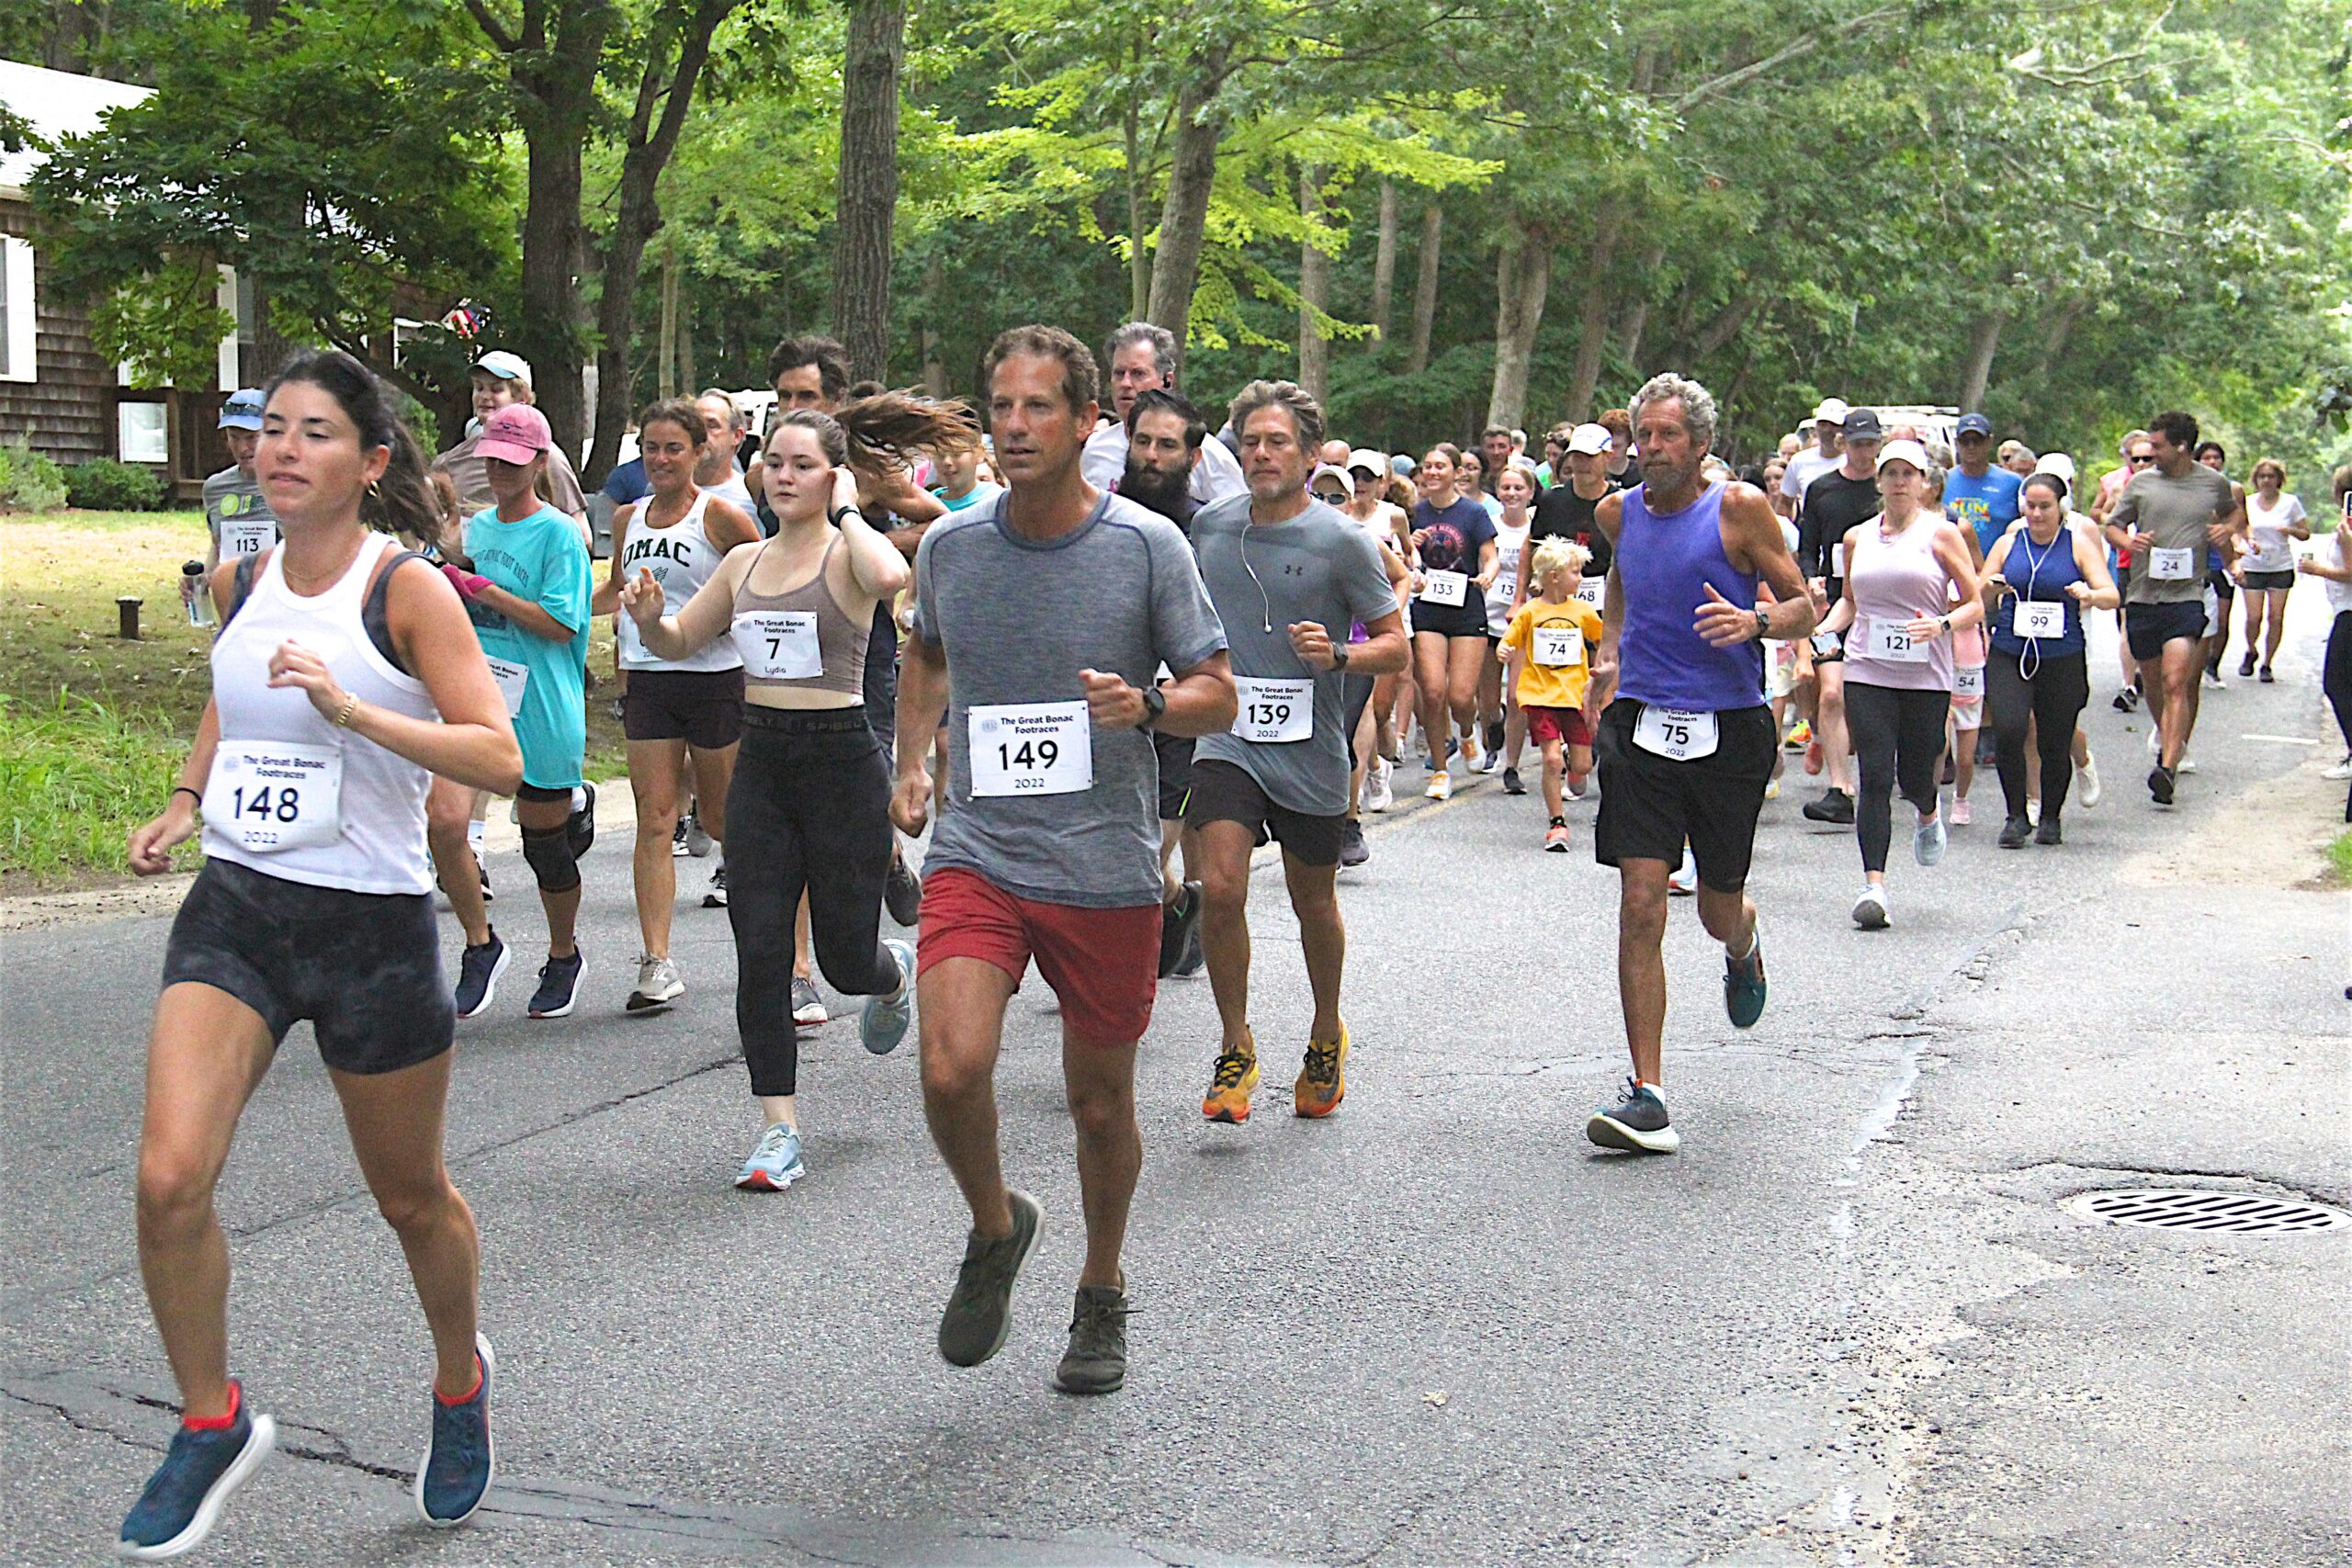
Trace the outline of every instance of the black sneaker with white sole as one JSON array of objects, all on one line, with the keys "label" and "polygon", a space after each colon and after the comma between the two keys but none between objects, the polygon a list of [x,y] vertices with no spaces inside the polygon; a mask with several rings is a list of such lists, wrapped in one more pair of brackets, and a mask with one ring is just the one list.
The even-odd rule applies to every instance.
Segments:
[{"label": "black sneaker with white sole", "polygon": [[539,970],[539,983],[529,1003],[528,1015],[535,1019],[550,1019],[569,1016],[574,1008],[584,966],[584,953],[576,946],[573,953],[564,958],[550,957]]},{"label": "black sneaker with white sole", "polygon": [[461,954],[458,981],[455,992],[456,1016],[461,1020],[476,1017],[488,1008],[493,997],[495,985],[511,963],[511,952],[492,928],[484,943],[466,946]]},{"label": "black sneaker with white sole", "polygon": [[1635,1153],[1668,1154],[1679,1150],[1679,1135],[1671,1126],[1661,1097],[1655,1089],[1628,1077],[1625,1095],[1617,1105],[1595,1110],[1587,1121],[1587,1135],[1593,1144],[1602,1147]]}]

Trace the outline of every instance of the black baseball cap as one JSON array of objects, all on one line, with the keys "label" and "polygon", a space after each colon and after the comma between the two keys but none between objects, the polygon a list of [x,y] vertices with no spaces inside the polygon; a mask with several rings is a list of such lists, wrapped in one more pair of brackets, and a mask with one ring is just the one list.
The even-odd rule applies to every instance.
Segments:
[{"label": "black baseball cap", "polygon": [[1972,434],[1981,435],[1990,439],[1992,429],[1989,420],[1982,413],[1971,412],[1962,416],[1955,428],[1955,438]]},{"label": "black baseball cap", "polygon": [[1863,407],[1850,409],[1842,423],[1842,434],[1846,440],[1883,440],[1883,431],[1879,417],[1874,409]]}]

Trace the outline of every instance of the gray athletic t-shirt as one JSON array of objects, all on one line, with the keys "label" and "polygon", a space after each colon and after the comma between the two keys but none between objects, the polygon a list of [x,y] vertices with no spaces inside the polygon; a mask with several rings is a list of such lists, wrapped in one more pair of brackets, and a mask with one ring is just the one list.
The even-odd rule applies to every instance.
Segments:
[{"label": "gray athletic t-shirt", "polygon": [[1226,628],[1237,679],[1314,680],[1312,734],[1295,741],[1258,741],[1227,730],[1200,738],[1194,758],[1226,761],[1245,770],[1276,805],[1308,815],[1334,818],[1347,809],[1351,768],[1340,671],[1317,673],[1296,657],[1287,629],[1294,622],[1315,621],[1343,645],[1352,622],[1375,620],[1396,607],[1376,546],[1362,525],[1317,500],[1288,522],[1260,527],[1250,523],[1250,497],[1244,495],[1217,502],[1195,513],[1190,534],[1211,599]]},{"label": "gray athletic t-shirt", "polygon": [[274,515],[256,479],[233,464],[204,479],[201,497],[209,530],[222,559],[230,561],[245,555],[256,555],[276,541],[277,530]]},{"label": "gray athletic t-shirt", "polygon": [[976,706],[1084,701],[1080,669],[1118,674],[1138,688],[1151,684],[1160,663],[1182,671],[1224,649],[1227,641],[1183,535],[1165,519],[1124,498],[1105,494],[1093,515],[1073,533],[1042,544],[1019,538],[1001,521],[1006,500],[942,519],[927,530],[917,550],[917,636],[944,650],[949,680],[950,799],[936,827],[924,868],[962,867],[1021,898],[1090,908],[1130,908],[1160,902],[1157,756],[1146,730],[1090,728],[1093,784],[1082,791],[1046,795],[973,795],[969,712]]},{"label": "gray athletic t-shirt", "polygon": [[2158,549],[2190,548],[2192,568],[2188,578],[2161,580],[2150,575],[2149,551],[2133,551],[2125,602],[2149,604],[2200,601],[2206,585],[2209,540],[2205,529],[2227,517],[2234,510],[2234,498],[2227,478],[2200,465],[2195,465],[2176,479],[2153,468],[2142,470],[2128,482],[2109,516],[2109,524],[2129,532],[2143,532],[2154,537]]}]

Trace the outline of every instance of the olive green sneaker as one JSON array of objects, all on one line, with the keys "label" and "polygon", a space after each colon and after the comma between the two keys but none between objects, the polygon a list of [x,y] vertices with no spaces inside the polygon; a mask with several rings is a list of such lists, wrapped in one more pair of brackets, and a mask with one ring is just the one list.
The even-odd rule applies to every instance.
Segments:
[{"label": "olive green sneaker", "polygon": [[1068,1348],[1056,1374],[1057,1386],[1065,1393],[1085,1396],[1117,1392],[1123,1386],[1127,1359],[1125,1323],[1130,1311],[1123,1290],[1114,1287],[1079,1286]]},{"label": "olive green sneaker", "polygon": [[1000,1352],[1009,1334],[1012,1291],[1019,1270],[1036,1245],[1042,1213],[1035,1199],[1016,1190],[1008,1190],[1013,1229],[1007,1237],[992,1240],[971,1233],[955,1288],[942,1317],[937,1341],[943,1357],[953,1365],[970,1368],[983,1363]]}]

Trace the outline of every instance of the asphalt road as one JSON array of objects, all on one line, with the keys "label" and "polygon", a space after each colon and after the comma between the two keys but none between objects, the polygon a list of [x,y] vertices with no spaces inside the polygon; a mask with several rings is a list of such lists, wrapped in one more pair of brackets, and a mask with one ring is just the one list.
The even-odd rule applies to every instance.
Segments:
[{"label": "asphalt road", "polygon": [[[1006,1351],[982,1370],[950,1370],[932,1347],[966,1222],[922,1127],[913,1049],[869,1058],[845,1016],[808,1040],[802,1084],[810,1178],[781,1197],[737,1193],[728,1181],[757,1128],[732,1038],[733,960],[723,915],[682,908],[676,942],[690,994],[666,1017],[622,1017],[635,942],[622,844],[590,856],[583,1014],[533,1024],[519,964],[492,1016],[463,1027],[448,1144],[484,1233],[486,1325],[500,1348],[500,1485],[470,1530],[425,1532],[405,1494],[425,1427],[430,1354],[396,1246],[366,1199],[307,1032],[297,1032],[247,1116],[220,1200],[235,1256],[233,1365],[286,1441],[196,1561],[221,1563],[972,1562],[2316,1564],[2351,1560],[2346,1337],[2352,1235],[2211,1238],[2095,1225],[2057,1206],[2068,1194],[2133,1183],[2239,1188],[2352,1204],[2346,895],[2305,889],[2342,790],[2318,782],[2317,593],[2304,592],[2280,685],[2210,693],[2178,808],[2146,802],[2141,722],[2094,705],[2107,801],[2070,814],[2064,849],[1996,852],[1996,782],[1934,872],[1896,856],[1893,931],[1852,930],[1853,840],[1800,823],[1801,777],[1766,811],[1753,886],[1766,915],[1773,999],[1751,1033],[1724,1021],[1717,956],[1685,904],[1670,923],[1668,1080],[1684,1153],[1645,1162],[1595,1153],[1580,1124],[1625,1071],[1613,979],[1615,879],[1589,859],[1590,805],[1572,808],[1576,852],[1541,853],[1542,810],[1487,784],[1375,821],[1371,865],[1349,874],[1351,1096],[1335,1120],[1306,1124],[1284,1113],[1307,1001],[1278,876],[1261,874],[1252,905],[1269,1089],[1245,1128],[1204,1126],[1196,1109],[1216,1033],[1204,980],[1165,987],[1140,1075],[1147,1159],[1131,1235],[1134,1364],[1125,1393],[1089,1403],[1049,1392],[1081,1240],[1050,998],[1035,981],[1014,1001],[999,1082],[1008,1172],[1046,1205]],[[138,1285],[130,1213],[144,1039],[165,920],[60,925],[6,938],[5,1373],[9,1562],[95,1561],[169,1436],[171,1384]],[[526,952],[540,931],[519,859],[495,860],[502,931]]]}]

